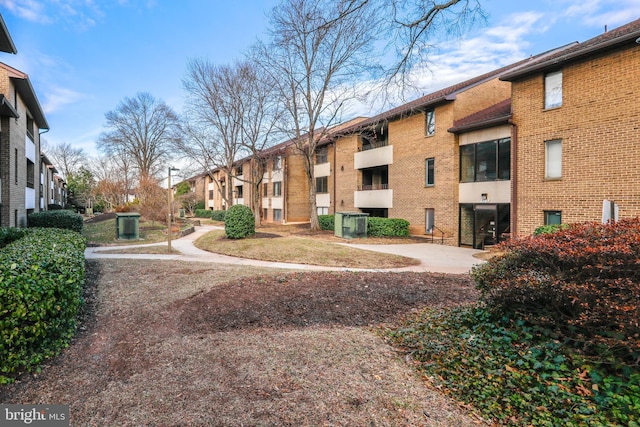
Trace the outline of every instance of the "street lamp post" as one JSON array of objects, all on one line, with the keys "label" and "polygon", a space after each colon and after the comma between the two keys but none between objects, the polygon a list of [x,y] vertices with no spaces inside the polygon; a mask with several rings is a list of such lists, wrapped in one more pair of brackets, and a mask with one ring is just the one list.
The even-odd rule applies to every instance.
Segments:
[{"label": "street lamp post", "polygon": [[171,254],[172,250],[171,246],[172,234],[172,228],[171,224],[172,216],[172,208],[171,210],[172,203],[171,171],[178,171],[179,169],[172,167],[168,167],[168,176],[167,187],[168,185],[167,194],[167,204],[168,210],[167,215],[168,233],[167,231],[168,237],[168,253]]}]

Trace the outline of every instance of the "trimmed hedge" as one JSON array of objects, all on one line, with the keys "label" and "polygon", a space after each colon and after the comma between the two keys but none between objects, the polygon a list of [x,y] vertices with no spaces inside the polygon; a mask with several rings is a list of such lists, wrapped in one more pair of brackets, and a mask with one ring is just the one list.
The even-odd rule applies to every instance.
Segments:
[{"label": "trimmed hedge", "polygon": [[65,210],[53,210],[51,211],[47,211],[32,213],[28,215],[28,223],[30,228],[58,228],[71,230],[80,233],[82,232],[83,224],[83,220],[82,216],[76,213]]},{"label": "trimmed hedge", "polygon": [[226,236],[231,239],[239,239],[248,237],[255,234],[255,219],[252,211],[248,206],[242,205],[233,205],[226,211],[225,220],[224,218]]},{"label": "trimmed hedge", "polygon": [[195,209],[195,217],[200,218],[208,218],[217,221],[223,222],[225,220],[225,216],[227,211],[223,210],[213,210],[199,209]]},{"label": "trimmed hedge", "polygon": [[0,228],[0,249],[16,240],[21,239],[27,233],[27,229],[21,228],[16,228],[13,227],[9,228]]},{"label": "trimmed hedge", "polygon": [[224,222],[225,220],[226,212],[228,211],[222,210],[214,210],[209,212],[211,212],[211,219],[215,221],[217,221]]},{"label": "trimmed hedge", "polygon": [[44,360],[55,355],[70,342],[77,324],[77,312],[82,303],[82,290],[84,282],[84,258],[85,240],[80,234],[69,230],[46,228],[26,229],[24,237],[9,244],[0,250],[0,383],[11,382],[14,376],[24,371],[30,371]]},{"label": "trimmed hedge", "polygon": [[371,237],[397,237],[395,236],[404,237],[409,236],[409,222],[403,219],[390,218],[368,217],[367,220],[367,234]]},{"label": "trimmed hedge", "polygon": [[213,211],[205,209],[195,209],[194,215],[198,218],[211,218],[211,215]]},{"label": "trimmed hedge", "polygon": [[334,224],[334,215],[319,215],[318,218],[321,230],[329,230],[334,231],[335,227]]},{"label": "trimmed hedge", "polygon": [[603,352],[633,364],[640,358],[640,236],[640,219],[631,219],[609,224],[589,223],[572,225],[552,233],[508,241],[498,246],[507,252],[472,270],[472,275],[489,309],[499,315],[513,313],[528,323],[550,331],[554,336],[572,343],[587,354],[602,356]]}]

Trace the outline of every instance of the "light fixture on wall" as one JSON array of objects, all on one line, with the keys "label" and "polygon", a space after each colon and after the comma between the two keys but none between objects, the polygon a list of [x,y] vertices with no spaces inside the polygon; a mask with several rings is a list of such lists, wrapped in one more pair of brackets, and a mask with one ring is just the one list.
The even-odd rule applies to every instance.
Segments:
[{"label": "light fixture on wall", "polygon": [[343,206],[344,206],[344,200],[341,200],[340,205]]},{"label": "light fixture on wall", "polygon": [[481,197],[482,202],[487,202],[488,198],[488,194],[487,193],[483,193],[482,192]]},{"label": "light fixture on wall", "polygon": [[344,167],[343,164],[341,167],[341,171],[344,171]]}]

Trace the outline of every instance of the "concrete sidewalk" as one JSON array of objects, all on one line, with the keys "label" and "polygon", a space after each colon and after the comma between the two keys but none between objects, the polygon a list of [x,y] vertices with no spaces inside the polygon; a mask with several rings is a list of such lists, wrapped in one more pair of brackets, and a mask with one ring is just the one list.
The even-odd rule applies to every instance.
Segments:
[{"label": "concrete sidewalk", "polygon": [[[483,251],[433,244],[372,245],[343,243],[345,245],[361,249],[404,256],[421,260],[421,265],[392,269],[368,269],[346,268],[264,261],[247,259],[212,253],[201,250],[194,246],[193,241],[209,231],[222,228],[214,226],[195,226],[195,232],[172,241],[172,248],[182,253],[180,254],[120,254],[108,253],[112,250],[131,248],[131,245],[123,246],[93,247],[87,248],[85,252],[85,258],[90,259],[102,258],[119,259],[142,259],[191,261],[289,269],[313,271],[374,271],[397,272],[407,271],[422,272],[435,272],[460,274],[469,272],[472,266],[484,262],[472,255]],[[135,246],[167,246],[166,242]]]}]

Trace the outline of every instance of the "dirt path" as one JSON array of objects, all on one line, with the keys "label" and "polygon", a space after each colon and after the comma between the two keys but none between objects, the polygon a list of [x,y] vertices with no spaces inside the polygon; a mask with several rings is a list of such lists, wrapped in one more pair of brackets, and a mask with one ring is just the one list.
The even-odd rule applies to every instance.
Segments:
[{"label": "dirt path", "polygon": [[466,276],[416,273],[297,273],[232,266],[166,261],[92,260],[87,263],[88,309],[80,335],[62,355],[47,365],[39,375],[25,375],[18,383],[0,388],[0,400],[4,403],[47,403],[70,404],[72,426],[478,426],[479,422],[434,390],[430,390],[398,356],[372,330],[375,325],[395,321],[403,314],[427,305],[442,306],[471,302],[478,296]]}]

